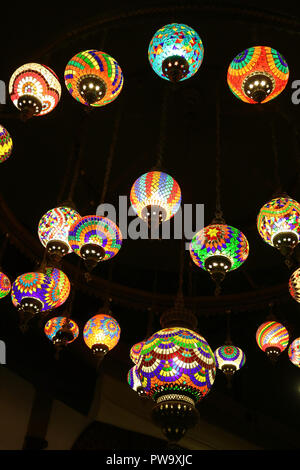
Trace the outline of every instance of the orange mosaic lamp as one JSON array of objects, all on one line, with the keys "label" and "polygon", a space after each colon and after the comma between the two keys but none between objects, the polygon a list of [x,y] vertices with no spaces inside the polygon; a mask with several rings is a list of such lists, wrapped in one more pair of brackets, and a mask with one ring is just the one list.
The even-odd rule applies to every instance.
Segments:
[{"label": "orange mosaic lamp", "polygon": [[63,347],[71,343],[77,339],[79,334],[79,329],[77,324],[72,320],[63,316],[51,318],[47,323],[44,328],[45,334],[48,338],[53,344],[55,346],[59,348]]},{"label": "orange mosaic lamp", "polygon": [[256,341],[258,345],[267,355],[271,360],[275,360],[286,348],[289,342],[289,335],[287,329],[281,324],[275,321],[267,321],[262,324],[257,330],[256,335]]},{"label": "orange mosaic lamp", "polygon": [[229,66],[227,76],[227,81],[230,89],[235,96],[245,102],[250,103],[265,103],[275,98],[283,91],[287,84],[289,76],[289,70],[287,62],[282,55],[276,50],[270,47],[264,46],[257,46],[248,48],[237,55],[232,61]]},{"label": "orange mosaic lamp", "polygon": [[0,163],[1,163],[7,160],[10,156],[12,152],[13,146],[13,142],[11,137],[8,131],[1,125],[0,126]]},{"label": "orange mosaic lamp", "polygon": [[121,332],[120,327],[118,323],[114,318],[109,315],[100,313],[94,316],[86,323],[83,332],[83,337],[86,344],[92,351],[93,355],[97,357],[102,358],[106,355],[108,351],[112,350],[119,342]]},{"label": "orange mosaic lamp", "polygon": [[120,67],[116,60],[106,53],[95,50],[86,50],[75,55],[68,63],[66,67],[64,76],[66,86],[70,94],[79,102],[87,106],[100,107],[108,104],[115,100],[119,95],[123,86],[123,75]]}]

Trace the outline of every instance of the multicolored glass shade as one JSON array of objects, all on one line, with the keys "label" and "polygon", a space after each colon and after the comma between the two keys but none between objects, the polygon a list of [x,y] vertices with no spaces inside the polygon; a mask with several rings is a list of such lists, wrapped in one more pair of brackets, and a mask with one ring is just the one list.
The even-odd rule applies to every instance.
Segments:
[{"label": "multicolored glass shade", "polygon": [[205,270],[209,270],[211,266],[206,263],[207,258],[212,259],[211,263],[213,266],[213,259],[210,257],[218,256],[222,256],[228,259],[230,264],[227,271],[231,271],[240,267],[244,263],[248,256],[249,252],[249,245],[247,239],[242,232],[235,228],[224,224],[213,224],[204,228],[195,234],[190,243],[190,254],[192,259],[196,265]]},{"label": "multicolored glass shade", "polygon": [[130,387],[136,392],[138,391],[138,388],[142,387],[142,384],[137,370],[137,366],[135,364],[135,366],[131,368],[128,372],[127,377],[127,381]]},{"label": "multicolored glass shade", "polygon": [[300,367],[300,338],[296,338],[290,345],[288,351],[288,355],[289,359],[295,366]]},{"label": "multicolored glass shade", "polygon": [[57,298],[55,295],[55,291],[57,288],[55,280],[47,275],[40,272],[29,272],[18,277],[12,284],[11,296],[13,305],[17,307],[20,305],[23,299],[37,299],[41,304],[39,311],[47,311],[57,307]]},{"label": "multicolored glass shade", "polygon": [[95,50],[86,50],[75,55],[68,63],[66,67],[64,76],[66,86],[69,92],[76,100],[84,105],[98,107],[106,105],[115,100],[119,95],[123,86],[123,75],[120,67],[116,60],[106,53]]},{"label": "multicolored glass shade", "polygon": [[299,303],[300,303],[300,268],[298,268],[291,276],[289,280],[289,291],[291,296]]},{"label": "multicolored glass shade", "polygon": [[174,216],[180,207],[181,199],[181,191],[177,182],[169,175],[163,172],[157,171],[152,171],[142,175],[136,180],[131,189],[130,195],[130,199],[132,207],[139,217],[146,221],[148,216],[147,209],[150,206],[157,207],[161,209],[163,213],[163,222]]},{"label": "multicolored glass shade", "polygon": [[259,347],[265,352],[270,348],[275,348],[279,350],[279,353],[283,352],[286,348],[288,344],[289,340],[289,335],[287,329],[281,324],[275,321],[267,321],[262,324],[258,329],[256,333],[256,340]]},{"label": "multicolored glass shade", "polygon": [[114,318],[109,315],[103,314],[97,314],[90,319],[85,325],[83,332],[83,337],[86,344],[90,349],[97,345],[104,345],[110,350],[116,346],[119,341],[121,332],[120,327],[118,323]]},{"label": "multicolored glass shade", "polygon": [[81,250],[84,245],[91,244],[100,246],[104,251],[102,261],[105,261],[115,256],[120,250],[122,243],[122,234],[116,224],[109,219],[101,216],[91,215],[93,216],[85,216],[74,222],[69,231],[68,241],[71,248],[77,255],[82,256]]},{"label": "multicolored glass shade", "polygon": [[11,289],[11,284],[10,280],[4,273],[0,272],[0,299],[1,299],[7,295],[8,295]]},{"label": "multicolored glass shade", "polygon": [[296,201],[288,197],[279,197],[271,200],[262,207],[257,218],[257,228],[260,235],[264,241],[274,247],[274,238],[280,234],[288,234],[298,242],[300,233],[300,204]]},{"label": "multicolored glass shade", "polygon": [[[198,70],[203,60],[204,49],[203,44],[197,32],[186,24],[172,23],[160,28],[153,37],[149,45],[148,54],[149,61],[154,71],[163,79],[170,80],[168,72],[168,62],[173,62],[173,58],[178,61],[177,67],[184,68],[184,74],[180,74],[178,81],[183,81],[193,76]],[[182,63],[179,58],[183,59]]]},{"label": "multicolored glass shade", "polygon": [[1,163],[7,160],[10,156],[12,152],[13,144],[13,142],[10,135],[6,129],[1,125],[0,126],[0,163]]},{"label": "multicolored glass shade", "polygon": [[57,105],[61,96],[61,86],[55,73],[47,66],[35,63],[28,63],[18,68],[11,77],[9,83],[9,92],[11,99],[16,107],[20,110],[22,110],[28,106],[35,108],[33,114],[36,116],[42,116],[52,111]]},{"label": "multicolored glass shade", "polygon": [[51,304],[53,304],[53,308],[57,308],[61,306],[66,301],[69,296],[71,287],[70,282],[68,278],[64,272],[56,268],[50,267],[45,267],[45,274],[51,278],[54,282],[54,286],[52,290],[48,293],[49,300],[51,300]]},{"label": "multicolored glass shade", "polygon": [[41,242],[45,248],[49,242],[57,242],[55,241],[63,242],[66,246],[67,253],[70,253],[72,251],[68,241],[69,232],[70,228],[74,223],[80,219],[80,214],[75,210],[71,208],[67,207],[58,207],[48,211],[41,219],[38,226],[38,235]]},{"label": "multicolored glass shade", "polygon": [[132,346],[132,347],[130,350],[130,357],[133,363],[136,364],[137,364],[138,361],[140,356],[141,351],[145,343],[145,341],[141,341],[143,342],[139,342]]},{"label": "multicolored glass shade", "polygon": [[236,97],[247,103],[264,103],[273,99],[283,91],[287,84],[289,76],[289,69],[285,59],[280,53],[271,47],[261,46],[257,46],[248,48],[237,55],[229,65],[227,76],[227,81],[230,89]]},{"label": "multicolored glass shade", "polygon": [[55,338],[59,332],[63,330],[66,326],[66,323],[68,323],[68,329],[71,333],[68,340],[66,341],[68,344],[74,341],[78,337],[79,333],[79,329],[77,324],[72,320],[65,317],[61,316],[59,317],[55,317],[50,319],[46,324],[44,328],[44,332],[50,341],[55,341]]},{"label": "multicolored glass shade", "polygon": [[224,345],[216,349],[214,353],[217,368],[224,371],[224,372],[228,371],[232,373],[244,366],[246,359],[244,352],[239,348],[235,346],[231,345]]},{"label": "multicolored glass shade", "polygon": [[140,354],[140,358],[137,365],[137,368],[145,393],[156,401],[163,396],[168,399],[174,396],[184,396],[191,400],[193,404],[197,402],[207,394],[211,388],[215,379],[216,372],[216,368],[214,355],[210,347],[205,339],[197,333],[189,329],[176,327],[163,329],[154,334],[146,341]]}]

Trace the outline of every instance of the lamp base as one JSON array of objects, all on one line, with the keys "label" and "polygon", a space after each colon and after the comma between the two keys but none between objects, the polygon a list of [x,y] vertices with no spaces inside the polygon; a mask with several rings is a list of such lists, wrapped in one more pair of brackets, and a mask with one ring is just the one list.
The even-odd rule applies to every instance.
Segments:
[{"label": "lamp base", "polygon": [[42,102],[32,95],[22,95],[18,100],[17,106],[19,110],[20,110],[22,114],[21,115],[22,119],[25,120],[29,119],[34,116],[39,114],[42,110]]},{"label": "lamp base", "polygon": [[204,265],[206,270],[210,273],[211,277],[216,284],[216,295],[218,295],[220,290],[220,284],[224,279],[227,273],[230,269],[232,265],[231,261],[225,256],[219,255],[211,256],[206,259]]},{"label": "lamp base", "polygon": [[106,93],[107,88],[104,80],[96,75],[90,74],[88,75],[84,75],[79,81],[77,85],[78,90],[83,99],[90,105],[99,101],[103,99]]},{"label": "lamp base", "polygon": [[278,358],[281,353],[281,351],[279,347],[273,346],[271,346],[267,348],[266,347],[265,352],[270,359],[273,363],[277,361]]},{"label": "lamp base", "polygon": [[273,78],[269,75],[262,71],[262,72],[257,71],[249,75],[244,81],[242,85],[243,90],[245,95],[249,98],[253,99],[256,103],[260,103],[264,101],[273,90],[274,88],[274,82]]},{"label": "lamp base", "polygon": [[177,82],[183,79],[189,72],[189,65],[187,61],[184,57],[175,55],[174,56],[168,57],[162,62],[162,71],[165,76],[172,82]]},{"label": "lamp base", "polygon": [[156,205],[149,205],[145,207],[144,207],[141,213],[141,218],[146,222],[147,222],[149,229],[153,226],[154,227],[158,227],[161,223],[165,221],[166,219],[167,214],[165,209],[160,206]]},{"label": "lamp base", "polygon": [[19,305],[17,307],[20,317],[19,324],[20,329],[24,334],[28,329],[28,324],[32,318],[40,312],[43,307],[43,303],[38,299],[34,298],[24,297],[21,301]]},{"label": "lamp base", "polygon": [[283,256],[288,256],[296,246],[297,245],[299,240],[297,234],[293,232],[280,232],[273,237],[273,244],[280,252]]},{"label": "lamp base", "polygon": [[227,376],[233,376],[236,371],[237,370],[235,365],[231,364],[226,364],[221,367],[222,372]]},{"label": "lamp base", "polygon": [[98,262],[105,258],[105,251],[101,246],[96,244],[89,243],[82,246],[80,251],[80,255],[84,260],[88,271],[90,271],[95,268]]}]

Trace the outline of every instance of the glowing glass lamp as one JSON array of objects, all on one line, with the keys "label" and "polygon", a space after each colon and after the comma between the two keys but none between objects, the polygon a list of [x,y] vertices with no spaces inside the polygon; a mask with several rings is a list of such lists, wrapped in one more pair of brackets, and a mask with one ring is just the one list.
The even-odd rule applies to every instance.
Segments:
[{"label": "glowing glass lamp", "polygon": [[152,171],[142,175],[136,180],[131,189],[130,196],[131,205],[133,209],[141,219],[148,222],[148,226],[153,222],[158,224],[167,220],[174,216],[180,207],[181,199],[181,191],[177,182],[169,175],[163,172],[157,171]]},{"label": "glowing glass lamp", "polygon": [[203,44],[197,32],[186,24],[172,23],[160,28],[153,37],[149,45],[148,54],[149,61],[154,71],[162,78],[175,82],[185,80],[193,76],[198,70],[203,60],[204,49]]},{"label": "glowing glass lamp", "polygon": [[225,375],[232,375],[239,369],[244,366],[246,359],[244,352],[239,348],[235,346],[227,344],[229,345],[224,345],[216,349],[214,353],[217,368],[221,370]]},{"label": "glowing glass lamp", "polygon": [[244,263],[248,256],[249,252],[249,245],[247,239],[243,233],[237,229],[228,225],[222,224],[213,224],[204,228],[195,234],[190,243],[190,255],[195,264],[199,267],[209,272],[215,281],[222,281],[228,272],[238,268]]},{"label": "glowing glass lamp", "polygon": [[141,351],[145,343],[145,341],[141,341],[133,345],[131,349],[130,350],[130,357],[133,363],[136,364],[137,364],[138,361],[140,356]]},{"label": "glowing glass lamp", "polygon": [[9,278],[2,272],[0,272],[0,299],[1,299],[7,295],[8,295],[11,289],[11,283]]},{"label": "glowing glass lamp", "polygon": [[49,301],[54,306],[51,308],[57,308],[64,304],[68,298],[70,293],[71,285],[70,287],[70,282],[68,278],[64,272],[56,268],[50,267],[45,267],[45,274],[51,278],[54,283],[54,287],[49,293],[47,297]]},{"label": "glowing glass lamp", "polygon": [[116,224],[109,219],[101,216],[92,215],[83,217],[76,221],[71,227],[69,231],[68,241],[71,248],[75,253],[84,259],[89,269],[94,268],[99,261],[105,261],[110,259],[118,253],[122,244],[122,234]]},{"label": "glowing glass lamp", "polygon": [[288,351],[288,355],[289,359],[295,366],[300,367],[300,338],[296,338],[290,345]]},{"label": "glowing glass lamp", "polygon": [[79,329],[77,324],[72,320],[67,317],[59,316],[50,319],[46,324],[44,328],[45,334],[48,338],[54,345],[60,349],[76,340],[79,334]]},{"label": "glowing glass lamp", "polygon": [[267,321],[262,324],[257,330],[256,335],[256,339],[258,346],[271,358],[269,359],[275,360],[286,348],[288,344],[289,340],[289,335],[287,329],[281,324],[275,321]]},{"label": "glowing glass lamp", "polygon": [[227,81],[230,89],[236,97],[247,103],[264,103],[273,99],[283,91],[287,84],[289,76],[289,69],[285,59],[280,53],[271,47],[261,46],[257,46],[248,48],[237,55],[229,65],[227,76]]},{"label": "glowing glass lamp", "polygon": [[279,197],[271,200],[262,207],[257,218],[257,228],[260,235],[264,241],[280,250],[284,255],[298,244],[300,232],[300,204],[296,201],[288,197]]},{"label": "glowing glass lamp", "polygon": [[102,358],[106,355],[108,351],[112,350],[119,342],[121,332],[120,327],[118,323],[114,318],[109,315],[105,314],[97,314],[90,319],[85,325],[83,332],[83,337],[86,344],[92,351],[93,355],[97,357]]},{"label": "glowing glass lamp", "polygon": [[62,206],[64,207],[59,207],[49,210],[41,219],[38,226],[38,236],[43,246],[46,247],[48,254],[58,262],[63,256],[72,251],[68,241],[68,237],[70,228],[74,223],[80,219],[79,213],[75,210],[71,208]]},{"label": "glowing glass lamp", "polygon": [[28,63],[18,68],[11,77],[9,83],[9,91],[10,97],[16,107],[28,118],[35,116],[41,116],[49,113],[56,107],[60,99],[61,93],[61,86],[55,73],[47,66],[35,63]]},{"label": "glowing glass lamp", "polygon": [[289,280],[289,291],[291,296],[299,303],[300,303],[300,268],[298,268],[291,276]]},{"label": "glowing glass lamp", "polygon": [[173,327],[163,329],[152,335],[144,344],[137,366],[137,370],[146,395],[156,402],[153,412],[154,421],[160,424],[165,435],[172,441],[179,440],[185,433],[188,427],[193,426],[197,419],[195,404],[205,397],[211,388],[215,379],[216,368],[214,355],[206,340],[199,334],[189,329]]},{"label": "glowing glass lamp", "polygon": [[123,75],[120,67],[116,60],[106,53],[95,50],[86,50],[75,55],[68,63],[66,67],[64,76],[66,86],[70,94],[79,102],[87,106],[100,107],[112,102],[119,96],[123,86]]},{"label": "glowing glass lamp", "polygon": [[10,135],[6,129],[1,125],[0,126],[0,163],[1,163],[7,160],[10,156],[12,152],[13,144],[13,142]]},{"label": "glowing glass lamp", "polygon": [[137,368],[136,364],[135,366],[130,369],[127,375],[127,381],[130,387],[136,392],[137,392],[140,397],[142,397],[146,396],[145,392],[142,386],[142,385]]}]

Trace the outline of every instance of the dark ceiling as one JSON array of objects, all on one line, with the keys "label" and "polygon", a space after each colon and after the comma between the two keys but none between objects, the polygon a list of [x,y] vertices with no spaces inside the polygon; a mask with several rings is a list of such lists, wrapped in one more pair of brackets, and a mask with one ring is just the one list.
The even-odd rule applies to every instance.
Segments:
[{"label": "dark ceiling", "polygon": [[[67,199],[70,187],[75,180],[74,201],[81,215],[94,214],[100,201],[106,167],[117,113],[122,113],[105,202],[117,204],[119,195],[128,195],[135,179],[155,165],[159,145],[163,144],[163,168],[180,183],[184,203],[204,203],[206,225],[214,218],[216,178],[216,88],[220,88],[222,209],[227,223],[242,230],[249,240],[251,254],[242,268],[229,274],[224,282],[221,298],[214,297],[214,286],[208,274],[189,262],[189,253],[185,253],[184,290],[188,303],[199,315],[199,330],[215,350],[225,339],[226,329],[225,310],[232,308],[231,331],[234,342],[245,350],[247,361],[245,368],[236,375],[232,392],[227,391],[224,377],[218,376],[210,397],[199,406],[206,417],[237,434],[254,440],[263,438],[247,435],[249,422],[255,414],[288,426],[290,438],[283,441],[279,431],[261,443],[267,448],[289,447],[299,449],[299,432],[295,416],[299,413],[300,371],[290,363],[286,351],[273,368],[254,342],[256,329],[269,313],[268,303],[273,302],[276,317],[288,327],[291,339],[300,336],[299,307],[288,294],[287,283],[290,273],[279,253],[262,241],[256,230],[256,216],[261,207],[277,190],[272,125],[275,131],[275,150],[278,154],[280,179],[284,190],[299,201],[299,106],[292,104],[292,82],[300,78],[299,50],[300,40],[300,14],[286,2],[278,11],[271,2],[248,2],[247,6],[238,2],[148,2],[102,3],[92,11],[73,11],[64,3],[54,12],[25,11],[16,16],[7,5],[0,34],[4,51],[0,78],[6,82],[17,67],[29,61],[43,62],[55,71],[62,85],[62,97],[56,109],[49,115],[23,122],[9,98],[0,110],[1,122],[9,131],[14,141],[13,156],[0,167],[1,231],[10,233],[10,240],[1,263],[12,279],[24,272],[34,270],[43,254],[37,235],[37,224],[44,213]],[[128,354],[130,346],[159,327],[159,312],[172,302],[177,291],[180,256],[180,240],[125,240],[121,251],[111,262],[96,268],[88,284],[82,274],[77,286],[72,316],[82,326],[100,307],[108,285],[111,292],[113,313],[122,327],[122,340],[106,362],[106,369],[122,376],[131,367]],[[94,364],[80,337],[57,363],[53,358],[52,348],[38,324],[24,337],[18,330],[16,313],[8,297],[0,305],[0,337],[7,342],[8,366],[35,384],[44,384],[58,398],[84,413],[89,409],[95,378]],[[237,53],[255,44],[270,45],[284,55],[290,67],[289,85],[274,102],[252,106],[237,100],[227,87],[226,76],[228,64]],[[111,104],[88,114],[67,92],[63,79],[65,64],[75,53],[89,48],[104,50],[117,60],[124,72],[124,87],[119,98]],[[204,62],[194,78],[174,86],[161,79],[152,71],[147,58],[148,44],[156,30],[163,25],[174,21],[185,23],[197,30],[204,44]],[[222,395],[231,394],[231,399],[244,407],[245,416],[236,426],[224,411],[215,412],[217,400],[222,400]],[[74,282],[78,257],[73,254],[63,261],[63,268]],[[74,143],[82,137],[83,151],[77,180]],[[169,84],[165,133],[160,133],[162,102]],[[81,118],[89,119],[86,134],[82,136]]]}]

